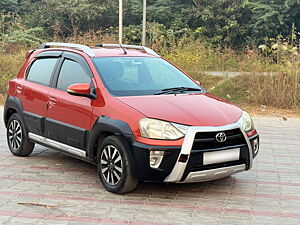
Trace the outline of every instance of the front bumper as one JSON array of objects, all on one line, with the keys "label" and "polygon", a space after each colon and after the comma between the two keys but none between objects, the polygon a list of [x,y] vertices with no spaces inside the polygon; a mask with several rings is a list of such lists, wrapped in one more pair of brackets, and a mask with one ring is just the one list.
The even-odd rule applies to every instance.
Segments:
[{"label": "front bumper", "polygon": [[[220,127],[189,127],[188,129],[182,146],[167,147],[151,146],[138,143],[133,143],[133,153],[135,165],[136,177],[141,180],[159,182],[174,182],[179,183],[200,182],[218,179],[222,178],[250,169],[253,163],[253,158],[257,155],[259,146],[259,138],[258,134],[250,137],[242,130],[239,123],[232,124]],[[228,146],[225,145],[218,148],[204,149],[199,150],[195,144],[198,135],[207,132],[212,133],[217,132],[230,132],[233,131],[238,132],[240,143],[235,143],[232,141],[228,140]],[[157,151],[165,151],[166,153],[161,164],[158,168],[152,168],[149,164],[149,152],[154,150]],[[214,160],[214,158],[210,159],[210,163],[205,163],[204,156],[208,152],[214,152],[219,153]],[[239,155],[231,160],[226,153],[234,149],[239,149]],[[201,142],[197,145],[210,146]],[[207,141],[207,139],[203,139],[203,141]],[[222,160],[224,156],[224,162]]]},{"label": "front bumper", "polygon": [[[133,171],[136,178],[143,181],[159,182],[163,182],[166,178],[171,172],[174,167],[179,156],[181,150],[181,146],[158,146],[148,145],[136,142],[132,143],[132,153],[134,165]],[[152,168],[149,163],[150,155],[150,151],[164,151],[165,154],[161,163],[160,164],[159,168]]]},{"label": "front bumper", "polygon": [[245,170],[246,166],[245,164],[241,164],[241,165],[232,166],[228,167],[223,167],[215,169],[206,170],[202,171],[194,172],[189,173],[185,180],[184,179],[183,183],[198,182],[202,182],[219,179],[230,176],[230,175],[241,172]]}]

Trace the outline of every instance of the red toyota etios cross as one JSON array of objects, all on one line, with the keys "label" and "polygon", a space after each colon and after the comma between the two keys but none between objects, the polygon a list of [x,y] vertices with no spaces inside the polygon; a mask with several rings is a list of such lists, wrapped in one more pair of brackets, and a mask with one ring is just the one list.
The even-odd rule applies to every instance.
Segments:
[{"label": "red toyota etios cross", "polygon": [[139,181],[162,182],[200,182],[223,178],[250,169],[259,149],[259,137],[248,113],[224,100],[209,93],[188,75],[147,47],[128,45],[102,44],[92,48],[83,45],[64,43],[44,43],[37,49],[27,53],[25,63],[16,78],[9,81],[8,96],[5,104],[4,119],[7,130],[7,140],[11,153],[18,156],[29,156],[33,150],[35,143],[49,147],[97,165],[97,169],[101,182],[108,191],[115,193],[125,193],[133,190]]}]

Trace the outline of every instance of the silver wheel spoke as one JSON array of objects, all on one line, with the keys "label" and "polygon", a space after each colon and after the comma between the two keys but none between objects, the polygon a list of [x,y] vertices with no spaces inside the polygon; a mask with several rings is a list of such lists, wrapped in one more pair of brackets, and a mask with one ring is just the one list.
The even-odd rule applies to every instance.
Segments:
[{"label": "silver wheel spoke", "polygon": [[12,139],[14,149],[15,148],[16,150],[16,146],[15,139]]},{"label": "silver wheel spoke", "polygon": [[110,171],[108,171],[107,175],[107,179],[106,179],[108,183],[110,183],[109,179],[110,181]]},{"label": "silver wheel spoke", "polygon": [[122,164],[123,166],[121,155],[119,151],[116,147],[112,145],[107,145],[103,150],[100,160],[101,171],[102,175],[108,184],[113,185],[115,185],[119,183],[122,177],[123,171]]},{"label": "silver wheel spoke", "polygon": [[110,171],[111,175],[111,179],[113,186],[115,184],[114,175],[112,172],[113,171]]},{"label": "silver wheel spoke", "polygon": [[101,159],[101,164],[105,164],[105,165],[109,162],[103,159]]},{"label": "silver wheel spoke", "polygon": [[114,149],[114,150],[113,154],[111,158],[114,159],[115,156],[118,151],[116,150],[118,149]]},{"label": "silver wheel spoke", "polygon": [[104,173],[109,169],[107,167],[105,168],[100,169],[102,170],[102,173]]},{"label": "silver wheel spoke", "polygon": [[105,156],[106,160],[108,160],[107,150],[106,147],[103,151],[103,152]]},{"label": "silver wheel spoke", "polygon": [[11,146],[14,148],[15,148],[14,145],[13,138],[10,142]]},{"label": "silver wheel spoke", "polygon": [[111,158],[111,146],[108,146],[108,154],[110,160]]},{"label": "silver wheel spoke", "polygon": [[18,141],[15,139],[14,138],[15,142],[16,149],[18,149],[19,145]]},{"label": "silver wheel spoke", "polygon": [[21,138],[17,136],[16,135],[16,140],[18,140],[21,144]]},{"label": "silver wheel spoke", "polygon": [[121,177],[119,176],[115,170],[113,172],[117,179],[119,181]]},{"label": "silver wheel spoke", "polygon": [[14,130],[19,130],[20,126],[20,124],[18,122],[16,125],[16,129]]},{"label": "silver wheel spoke", "polygon": [[14,138],[16,139],[14,139],[17,147],[19,146],[19,142],[18,139]]},{"label": "silver wheel spoke", "polygon": [[115,163],[119,162],[121,159],[120,154],[114,162]]},{"label": "silver wheel spoke", "polygon": [[121,171],[123,171],[121,167],[115,166],[115,169],[121,173],[123,172]]}]

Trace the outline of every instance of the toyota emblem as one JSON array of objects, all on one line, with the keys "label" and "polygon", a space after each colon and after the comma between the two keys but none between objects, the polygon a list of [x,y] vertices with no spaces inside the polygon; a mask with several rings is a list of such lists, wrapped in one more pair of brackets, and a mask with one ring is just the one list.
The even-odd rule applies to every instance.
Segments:
[{"label": "toyota emblem", "polygon": [[221,132],[216,135],[216,140],[221,143],[226,141],[227,138],[225,133],[223,132]]}]

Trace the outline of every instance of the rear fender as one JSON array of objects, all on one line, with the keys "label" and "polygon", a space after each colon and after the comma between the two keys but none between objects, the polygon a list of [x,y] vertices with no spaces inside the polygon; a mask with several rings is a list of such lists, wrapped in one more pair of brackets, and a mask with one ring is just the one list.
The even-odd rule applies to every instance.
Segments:
[{"label": "rear fender", "polygon": [[4,123],[6,128],[7,126],[7,124],[10,117],[14,111],[20,116],[22,124],[25,129],[25,134],[28,139],[27,129],[25,121],[24,114],[23,106],[19,98],[12,96],[8,96],[5,103],[3,115],[3,117]]}]

